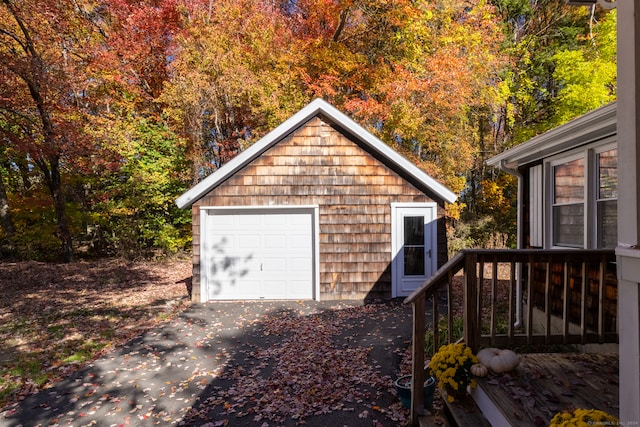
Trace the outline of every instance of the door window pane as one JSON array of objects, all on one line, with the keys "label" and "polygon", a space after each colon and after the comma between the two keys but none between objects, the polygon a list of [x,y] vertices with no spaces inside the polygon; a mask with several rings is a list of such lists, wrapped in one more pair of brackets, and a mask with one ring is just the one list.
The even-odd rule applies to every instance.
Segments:
[{"label": "door window pane", "polygon": [[425,247],[410,247],[404,246],[404,270],[405,276],[423,276],[425,273]]},{"label": "door window pane", "polygon": [[404,263],[404,276],[423,276],[425,273],[425,253],[424,230],[424,216],[404,216],[404,243],[403,247]]},{"label": "door window pane", "polygon": [[419,245],[424,246],[424,216],[404,216],[404,245]]}]

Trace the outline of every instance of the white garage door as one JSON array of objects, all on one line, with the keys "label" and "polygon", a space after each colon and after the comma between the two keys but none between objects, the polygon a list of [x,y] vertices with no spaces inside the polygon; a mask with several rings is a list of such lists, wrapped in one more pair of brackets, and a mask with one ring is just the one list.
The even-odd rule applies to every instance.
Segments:
[{"label": "white garage door", "polygon": [[203,299],[207,300],[234,299],[313,299],[314,262],[313,253],[313,210],[287,209],[241,210],[207,210],[203,216],[204,226],[201,243]]}]

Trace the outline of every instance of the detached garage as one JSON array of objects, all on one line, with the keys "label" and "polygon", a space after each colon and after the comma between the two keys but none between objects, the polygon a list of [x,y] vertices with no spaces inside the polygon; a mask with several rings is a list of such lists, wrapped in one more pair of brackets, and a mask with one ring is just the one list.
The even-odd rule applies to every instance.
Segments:
[{"label": "detached garage", "polygon": [[177,203],[180,208],[191,207],[193,220],[193,301],[253,299],[371,299],[407,296],[445,262],[447,253],[444,220],[444,203],[456,201],[454,194],[335,108],[318,98],[263,138],[178,198]]}]

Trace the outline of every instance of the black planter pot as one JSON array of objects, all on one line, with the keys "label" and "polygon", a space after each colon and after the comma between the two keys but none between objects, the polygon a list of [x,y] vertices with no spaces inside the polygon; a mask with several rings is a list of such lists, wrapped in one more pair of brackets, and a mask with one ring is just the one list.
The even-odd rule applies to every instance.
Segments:
[{"label": "black planter pot", "polygon": [[[411,382],[412,376],[408,374],[407,376],[403,376],[397,379],[394,383],[398,396],[405,407],[409,409],[411,408]],[[424,408],[429,411],[432,411],[433,400],[436,386],[436,382],[434,377],[430,377],[425,381],[423,394],[424,398]]]}]

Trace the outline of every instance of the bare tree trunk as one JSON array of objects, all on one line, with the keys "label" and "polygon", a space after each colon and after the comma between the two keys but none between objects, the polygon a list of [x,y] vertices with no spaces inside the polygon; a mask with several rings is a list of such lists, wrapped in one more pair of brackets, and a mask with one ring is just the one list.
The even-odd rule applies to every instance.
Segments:
[{"label": "bare tree trunk", "polygon": [[55,155],[50,155],[46,160],[36,160],[36,163],[43,173],[48,188],[53,201],[57,222],[57,236],[61,242],[61,254],[64,262],[71,262],[74,258],[72,242],[72,237],[66,210],[64,196],[62,189],[59,165],[59,156]]},{"label": "bare tree trunk", "polygon": [[73,261],[74,257],[72,242],[72,236],[66,210],[64,196],[61,181],[60,172],[57,159],[56,158],[55,167],[52,164],[52,185],[51,192],[56,213],[59,237],[61,241],[61,248],[63,260],[67,262]]},{"label": "bare tree trunk", "polygon": [[0,177],[0,222],[5,235],[6,235],[8,240],[10,249],[13,248],[13,240],[15,233],[15,228],[10,214],[9,205],[8,199],[5,186],[1,174]]}]

